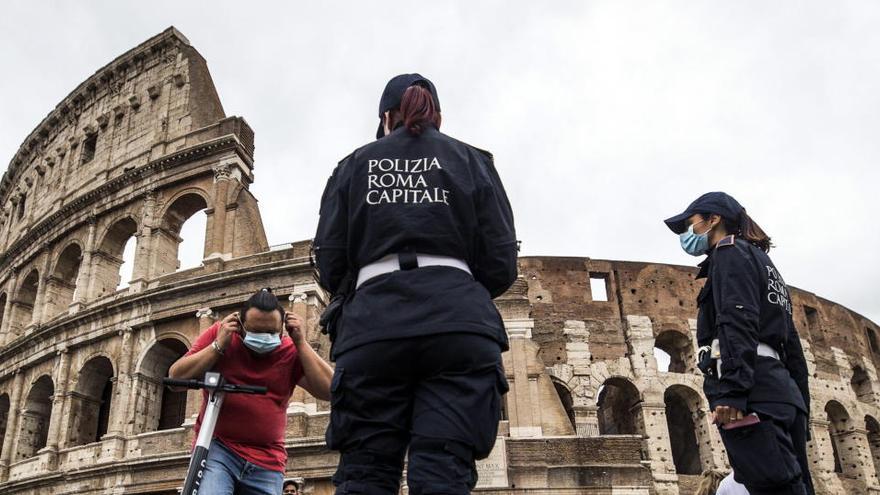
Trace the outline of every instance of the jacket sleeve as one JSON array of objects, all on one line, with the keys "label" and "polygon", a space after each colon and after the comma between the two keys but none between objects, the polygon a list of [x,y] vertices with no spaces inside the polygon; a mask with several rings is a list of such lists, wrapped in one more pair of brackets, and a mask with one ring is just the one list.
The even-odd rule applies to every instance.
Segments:
[{"label": "jacket sleeve", "polygon": [[335,169],[332,176],[328,180],[321,201],[317,231],[313,242],[318,273],[318,284],[333,295],[340,289],[341,283],[349,268],[347,257],[348,248],[347,235],[348,230],[347,197],[342,186],[343,167],[346,160],[342,161]]},{"label": "jacket sleeve", "polygon": [[760,274],[753,263],[735,246],[717,248],[713,255],[713,268],[711,276],[716,312],[716,329],[720,344],[721,360],[720,397],[715,404],[730,406],[742,411],[746,411],[748,395],[754,384],[754,369],[757,354],[761,292],[762,284]]},{"label": "jacket sleeve", "polygon": [[503,294],[517,278],[517,243],[512,209],[491,157],[483,157],[486,172],[485,181],[476,192],[476,208],[478,224],[476,235],[474,276],[489,292],[493,298]]},{"label": "jacket sleeve", "polygon": [[800,390],[804,403],[808,412],[810,411],[809,373],[800,339],[793,322],[789,327],[789,332],[785,342],[784,351],[785,365]]}]

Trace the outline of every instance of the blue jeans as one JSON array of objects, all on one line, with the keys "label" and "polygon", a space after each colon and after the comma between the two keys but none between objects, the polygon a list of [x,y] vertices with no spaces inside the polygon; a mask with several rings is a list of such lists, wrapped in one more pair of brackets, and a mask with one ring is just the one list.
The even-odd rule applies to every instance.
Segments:
[{"label": "blue jeans", "polygon": [[253,464],[240,457],[217,440],[212,440],[207,458],[204,476],[199,489],[199,494],[212,495],[277,495],[282,492],[283,476],[281,472],[273,471]]}]

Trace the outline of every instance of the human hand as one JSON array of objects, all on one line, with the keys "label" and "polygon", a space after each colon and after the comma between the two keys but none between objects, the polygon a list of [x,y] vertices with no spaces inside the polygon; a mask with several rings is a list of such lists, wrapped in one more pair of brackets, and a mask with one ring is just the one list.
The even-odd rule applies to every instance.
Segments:
[{"label": "human hand", "polygon": [[238,312],[234,312],[224,318],[222,321],[216,337],[217,344],[224,352],[230,343],[232,334],[238,334],[241,336],[243,332]]},{"label": "human hand", "polygon": [[303,323],[302,319],[295,313],[291,312],[285,312],[285,327],[294,344],[298,347],[304,341]]},{"label": "human hand", "polygon": [[718,405],[713,412],[714,418],[713,423],[722,425],[743,419],[743,412],[733,407]]}]

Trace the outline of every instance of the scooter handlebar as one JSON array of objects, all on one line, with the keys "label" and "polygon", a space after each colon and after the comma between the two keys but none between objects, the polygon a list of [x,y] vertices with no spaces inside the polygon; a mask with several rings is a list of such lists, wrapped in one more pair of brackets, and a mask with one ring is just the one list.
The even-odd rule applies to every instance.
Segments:
[{"label": "scooter handlebar", "polygon": [[[219,390],[228,393],[242,393],[264,395],[267,393],[267,386],[241,385],[229,383],[223,383]],[[193,379],[184,380],[168,378],[163,378],[163,384],[174,387],[182,387],[192,389],[199,389],[208,388],[204,381]]]}]

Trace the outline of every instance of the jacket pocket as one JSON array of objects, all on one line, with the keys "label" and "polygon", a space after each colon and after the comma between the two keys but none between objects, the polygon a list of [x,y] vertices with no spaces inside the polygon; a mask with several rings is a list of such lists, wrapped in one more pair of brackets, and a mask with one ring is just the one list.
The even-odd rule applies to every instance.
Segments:
[{"label": "jacket pocket", "polygon": [[780,447],[772,420],[767,419],[756,424],[729,430],[719,429],[725,446],[737,481],[751,487],[766,489],[778,488],[784,486],[800,475],[800,469],[793,455],[787,455]]}]

